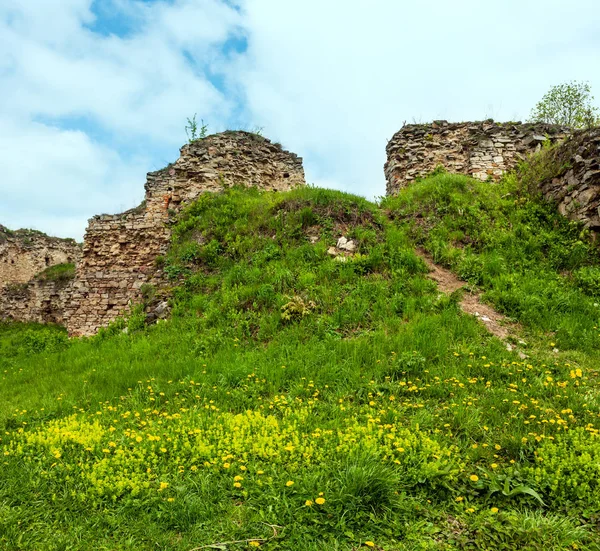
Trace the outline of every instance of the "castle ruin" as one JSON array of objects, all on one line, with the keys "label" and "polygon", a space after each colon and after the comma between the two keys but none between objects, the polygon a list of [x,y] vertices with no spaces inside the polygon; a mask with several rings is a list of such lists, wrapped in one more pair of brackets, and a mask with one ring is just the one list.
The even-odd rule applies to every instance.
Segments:
[{"label": "castle ruin", "polygon": [[[92,335],[128,310],[130,306],[141,299],[141,289],[144,283],[155,284],[160,282],[163,274],[156,262],[157,257],[166,253],[170,239],[170,222],[179,211],[202,193],[219,191],[229,186],[240,185],[271,191],[286,191],[305,184],[302,159],[257,134],[239,131],[228,131],[195,141],[182,147],[177,162],[147,176],[145,199],[139,207],[117,215],[98,215],[91,218],[84,237],[81,258],[72,257],[77,263],[75,278],[58,286],[53,282],[39,282],[31,279],[37,272],[39,263],[27,271],[23,269],[15,279],[16,271],[0,273],[0,312],[0,319],[43,322],[52,321],[66,325],[71,336]],[[66,256],[50,256],[49,264],[63,262]]]}]

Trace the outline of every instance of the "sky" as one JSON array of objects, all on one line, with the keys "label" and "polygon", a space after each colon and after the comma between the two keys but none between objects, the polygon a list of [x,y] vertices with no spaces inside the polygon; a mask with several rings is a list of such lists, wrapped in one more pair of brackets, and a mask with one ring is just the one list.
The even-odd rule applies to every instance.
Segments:
[{"label": "sky", "polygon": [[0,223],[12,229],[29,227],[62,237],[82,238],[89,218],[98,213],[118,213],[141,203],[146,174],[176,160],[185,141],[185,120],[195,114],[209,126],[209,131],[262,128],[262,134],[303,157],[308,183],[344,190],[373,199],[385,195],[384,167],[386,142],[406,122],[481,120],[526,120],[533,106],[553,85],[572,80],[587,81],[600,99],[600,3],[596,0],[505,0],[499,3],[476,0],[167,0],[0,0]]}]

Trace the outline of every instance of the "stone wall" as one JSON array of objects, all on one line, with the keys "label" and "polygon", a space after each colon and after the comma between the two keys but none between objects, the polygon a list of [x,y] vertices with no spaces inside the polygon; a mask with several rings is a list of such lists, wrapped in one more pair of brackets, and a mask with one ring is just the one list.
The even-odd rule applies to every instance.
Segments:
[{"label": "stone wall", "polygon": [[119,215],[99,215],[91,219],[84,238],[83,257],[78,266],[71,299],[65,315],[67,326],[71,335],[90,335],[115,319],[141,298],[141,288],[145,283],[160,284],[163,275],[156,264],[156,258],[166,252],[170,238],[169,223],[181,208],[204,192],[216,192],[233,185],[255,186],[265,190],[286,191],[305,183],[302,159],[264,138],[248,132],[223,132],[184,146],[179,159],[164,169],[147,175],[145,200],[140,207]]},{"label": "stone wall", "polygon": [[66,304],[71,301],[73,280],[48,281],[39,279],[34,279],[26,283],[9,283],[0,289],[0,321],[9,320],[23,322],[50,323],[65,324]]},{"label": "stone wall", "polygon": [[393,136],[386,147],[387,159],[384,169],[387,184],[386,189],[388,195],[393,195],[416,178],[430,174],[439,164],[451,172],[467,174],[481,180],[498,180],[504,172],[515,167],[519,160],[541,148],[541,144],[548,139],[554,142],[564,139],[571,131],[566,127],[542,124],[496,123],[491,120],[480,122],[449,123],[445,121],[435,121],[429,125],[406,125]]},{"label": "stone wall", "polygon": [[11,231],[0,224],[0,287],[7,283],[24,283],[30,281],[34,276],[48,267],[58,264],[69,263],[77,263],[81,256],[81,245],[70,239],[62,239],[51,237],[34,230],[23,230]]},{"label": "stone wall", "polygon": [[545,172],[551,175],[541,179],[537,187],[547,199],[556,203],[560,213],[570,218],[581,222],[587,227],[600,233],[600,127],[590,130],[577,132],[563,143],[545,153],[533,162],[540,167],[540,174]]}]

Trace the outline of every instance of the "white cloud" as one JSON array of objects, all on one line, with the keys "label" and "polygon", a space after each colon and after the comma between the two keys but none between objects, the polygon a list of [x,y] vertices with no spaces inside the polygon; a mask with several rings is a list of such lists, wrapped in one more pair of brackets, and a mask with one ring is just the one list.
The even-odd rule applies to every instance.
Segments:
[{"label": "white cloud", "polygon": [[[63,0],[59,2],[10,0],[0,6],[0,93],[3,98],[0,108],[0,153],[4,166],[14,166],[0,183],[0,193],[5,197],[0,208],[0,221],[9,226],[35,226],[52,233],[63,234],[76,228],[75,237],[82,237],[86,219],[101,210],[117,211],[142,193],[145,171],[157,168],[156,159],[150,161],[150,154],[174,156],[185,138],[184,121],[195,112],[219,125],[223,123],[234,105],[188,62],[184,49],[193,50],[187,54],[202,59],[218,60],[221,45],[231,33],[237,32],[239,13],[217,1],[168,3],[114,2],[114,9],[124,8],[136,23],[135,32],[123,37],[92,32],[88,27],[94,23],[91,0]],[[63,216],[72,218],[70,230],[53,224]],[[146,167],[139,161],[144,156]],[[96,139],[83,133],[90,132]]]},{"label": "white cloud", "polygon": [[10,228],[31,227],[57,236],[81,238],[87,219],[94,214],[116,210],[124,210],[138,204],[143,197],[143,185],[148,159],[124,159],[108,147],[95,143],[81,131],[65,131],[35,123],[22,126],[14,122],[0,120],[0,164],[3,168],[3,176],[0,182],[0,192],[3,199],[0,205],[0,220]]}]

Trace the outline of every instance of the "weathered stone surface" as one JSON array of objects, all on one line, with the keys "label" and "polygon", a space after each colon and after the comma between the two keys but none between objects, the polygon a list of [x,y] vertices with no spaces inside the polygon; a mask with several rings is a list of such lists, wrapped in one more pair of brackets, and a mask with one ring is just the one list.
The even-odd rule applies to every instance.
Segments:
[{"label": "weathered stone surface", "polygon": [[0,224],[0,287],[8,283],[24,283],[29,281],[37,274],[50,266],[65,263],[77,263],[81,256],[81,245],[70,239],[62,239],[48,236],[35,230],[23,230],[11,231]]},{"label": "weathered stone surface", "polygon": [[386,148],[387,158],[384,168],[387,194],[392,196],[415,179],[430,174],[439,164],[450,172],[467,174],[484,181],[489,180],[498,181],[504,172],[515,167],[517,163],[527,155],[541,149],[541,143],[548,139],[553,142],[561,141],[570,134],[570,128],[543,124],[498,123],[488,120],[480,122],[449,123],[445,121],[436,121],[430,125],[406,125],[392,137]]},{"label": "weathered stone surface", "polygon": [[0,291],[0,320],[7,320],[25,322],[49,323],[66,324],[65,314],[66,306],[71,299],[73,280],[61,281],[49,281],[34,279],[26,283],[7,283]]},{"label": "weathered stone surface", "polygon": [[546,198],[556,203],[559,211],[564,215],[581,222],[587,227],[597,232],[600,231],[600,127],[589,130],[576,132],[563,143],[550,151],[538,161],[554,168],[552,177],[539,182],[539,189]]}]

